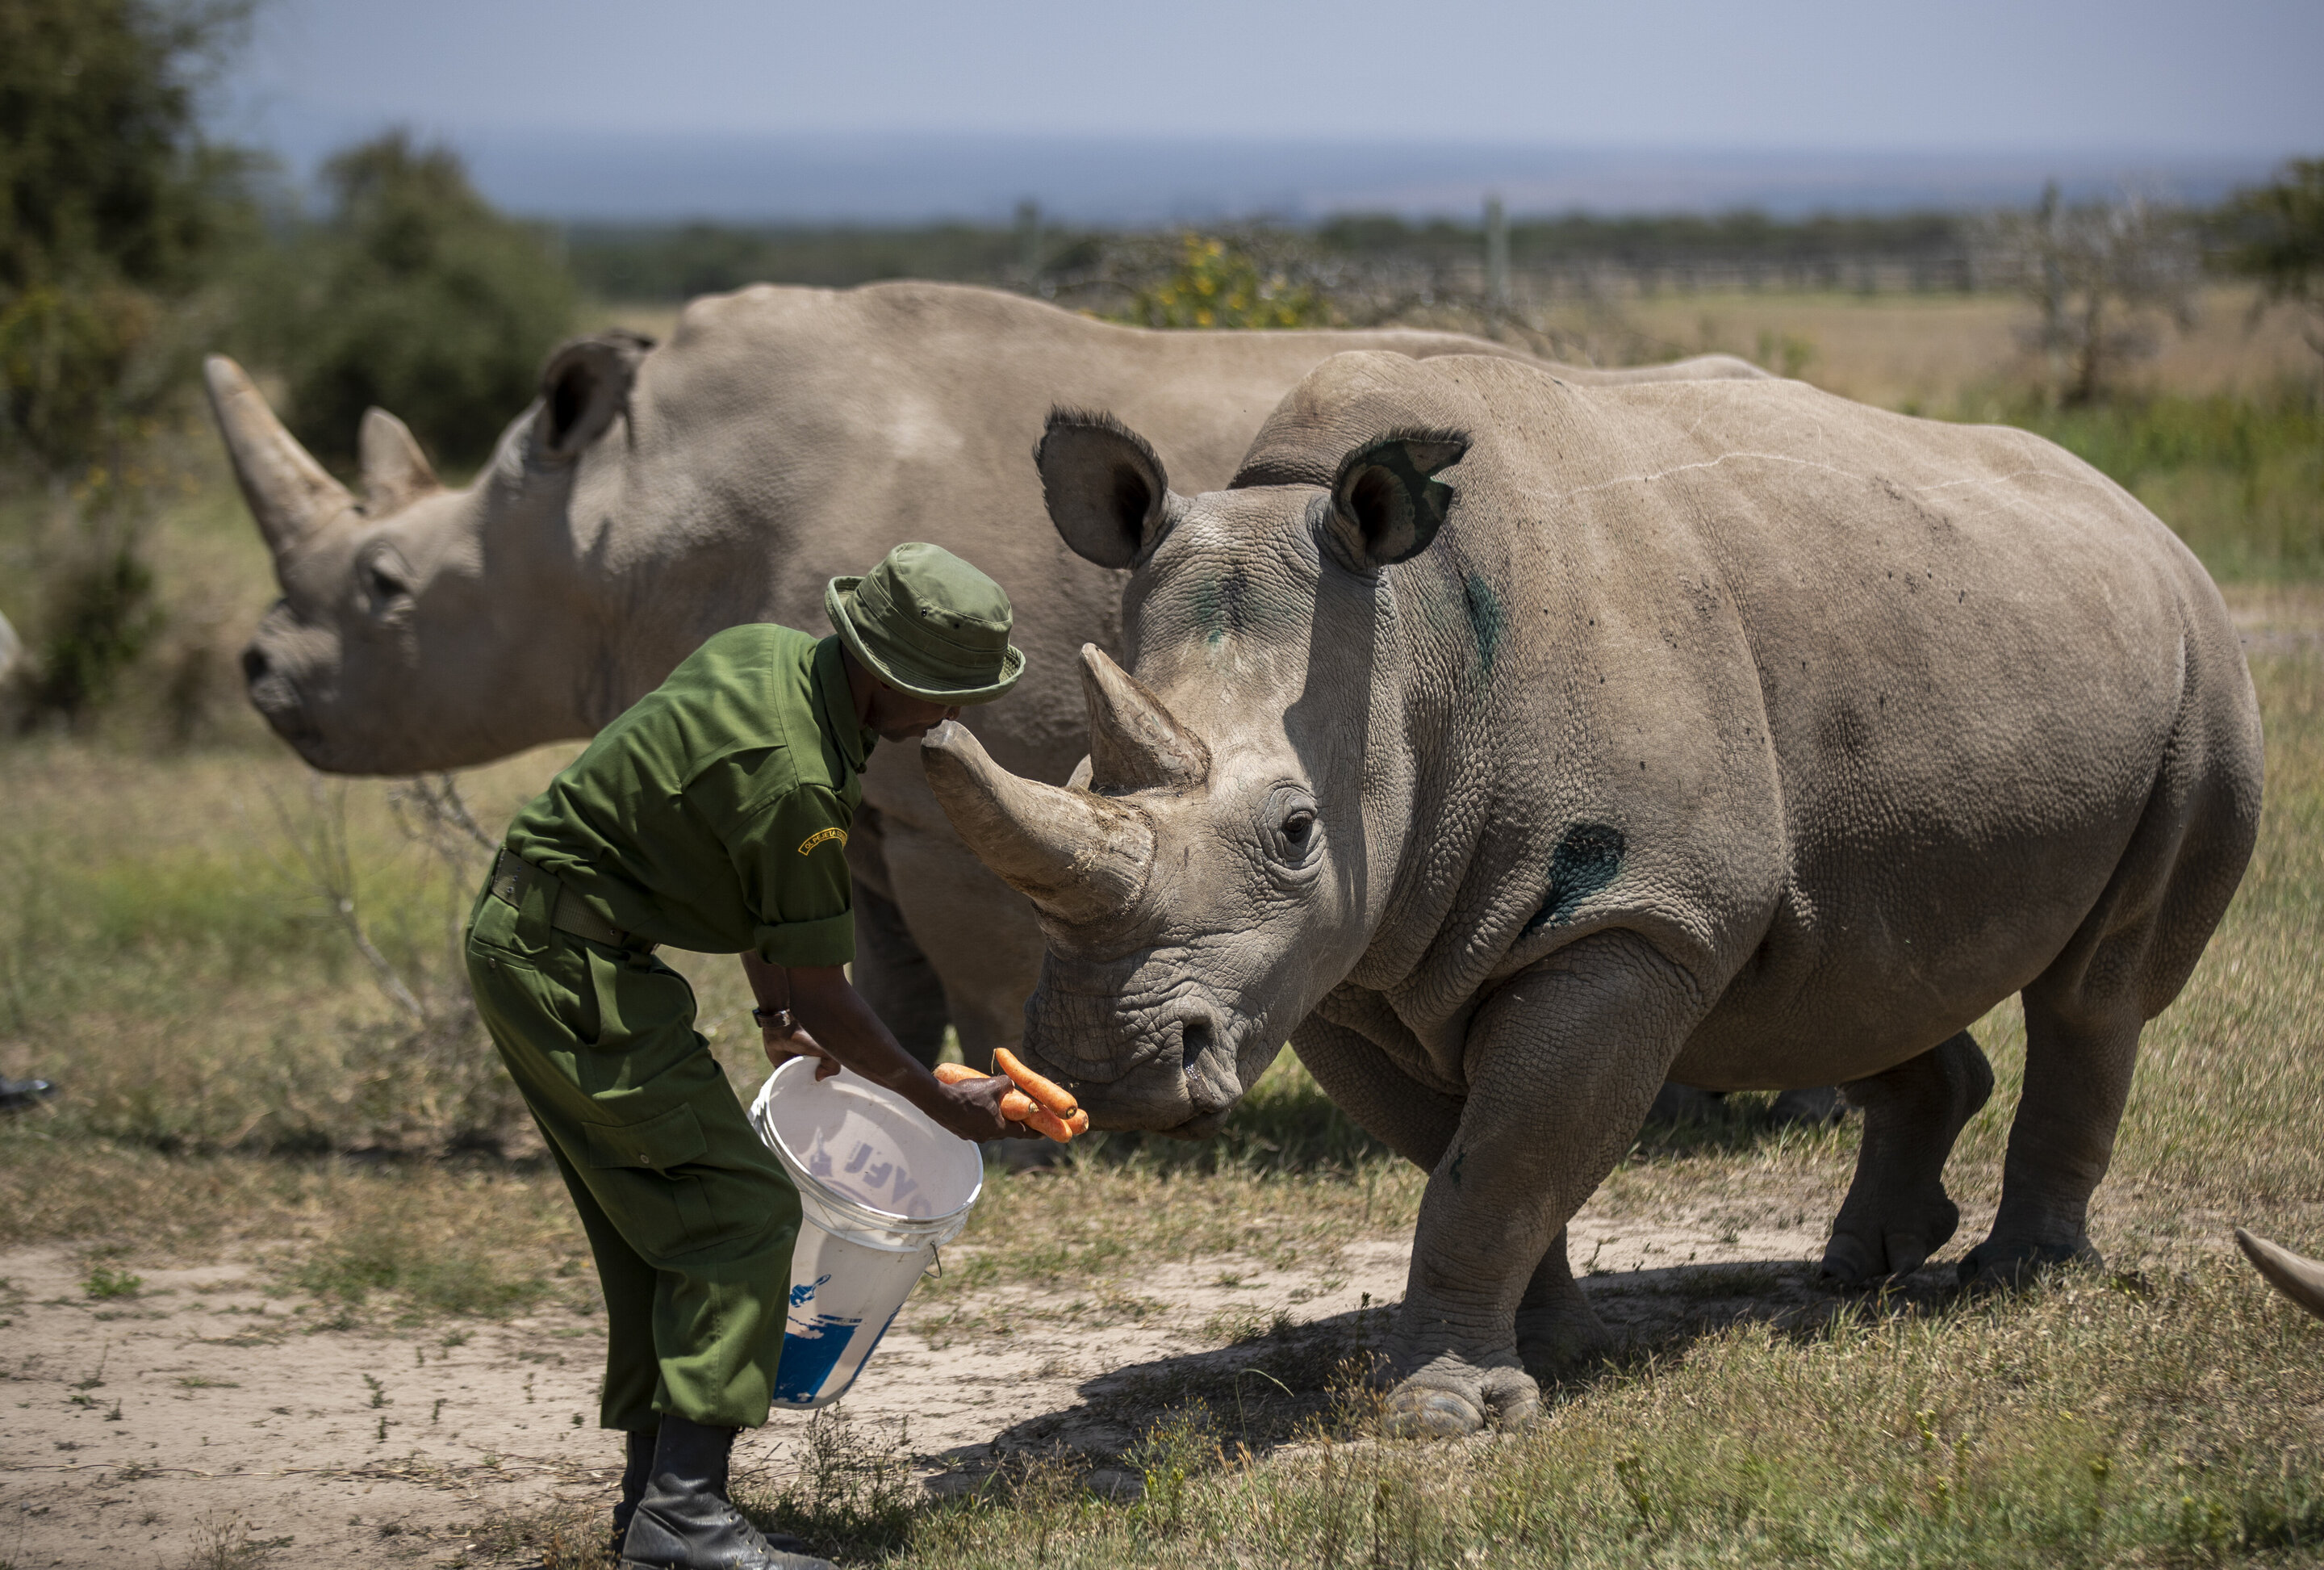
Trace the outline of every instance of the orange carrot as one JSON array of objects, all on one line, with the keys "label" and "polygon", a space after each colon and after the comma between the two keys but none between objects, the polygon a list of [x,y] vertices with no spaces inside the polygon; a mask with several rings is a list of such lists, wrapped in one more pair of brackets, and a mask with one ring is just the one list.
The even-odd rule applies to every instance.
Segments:
[{"label": "orange carrot", "polygon": [[1023,1121],[1029,1126],[1057,1142],[1069,1142],[1074,1136],[1071,1124],[1036,1104]]},{"label": "orange carrot", "polygon": [[[1056,1141],[1068,1142],[1076,1133],[1087,1131],[1088,1116],[1075,1108],[1070,1117],[1061,1117],[1036,1101],[1023,1090],[1012,1088],[1002,1094],[998,1107],[1003,1119],[1025,1123]],[[941,1083],[952,1085],[990,1078],[961,1064],[940,1065],[933,1071]]]},{"label": "orange carrot", "polygon": [[994,1058],[996,1066],[1012,1080],[1019,1089],[1060,1120],[1069,1116],[1078,1108],[1075,1098],[1061,1086],[1029,1069],[1009,1048],[995,1048]]}]

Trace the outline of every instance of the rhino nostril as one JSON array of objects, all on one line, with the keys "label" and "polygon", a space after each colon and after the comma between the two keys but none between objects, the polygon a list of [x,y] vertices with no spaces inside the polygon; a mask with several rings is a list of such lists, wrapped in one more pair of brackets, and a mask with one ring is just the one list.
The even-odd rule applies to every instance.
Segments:
[{"label": "rhino nostril", "polygon": [[268,658],[255,642],[244,647],[240,657],[240,664],[246,684],[254,684],[264,678],[270,671]]},{"label": "rhino nostril", "polygon": [[1222,1113],[1240,1098],[1242,1092],[1231,1050],[1222,1050],[1213,1021],[1206,1014],[1185,1018],[1180,1025],[1181,1063],[1189,1100],[1199,1116]]},{"label": "rhino nostril", "polygon": [[1190,1073],[1207,1057],[1213,1047],[1213,1030],[1208,1019],[1197,1017],[1185,1020],[1182,1025],[1182,1063]]}]

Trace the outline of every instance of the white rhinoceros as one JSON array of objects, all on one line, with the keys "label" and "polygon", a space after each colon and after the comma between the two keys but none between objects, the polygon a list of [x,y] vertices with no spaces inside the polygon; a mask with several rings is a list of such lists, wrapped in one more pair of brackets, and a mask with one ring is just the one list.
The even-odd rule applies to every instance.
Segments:
[{"label": "white rhinoceros", "polygon": [[[359,432],[364,497],[359,503],[284,432],[239,368],[220,357],[207,367],[214,410],[284,591],[242,656],[251,698],[278,733],[319,769],[388,775],[474,765],[546,741],[586,736],[648,690],[714,631],[755,619],[819,628],[825,580],[866,568],[904,539],[942,543],[998,578],[1016,605],[1029,671],[1010,700],[978,716],[996,755],[1033,778],[1062,779],[1084,749],[1074,650],[1117,642],[1120,575],[1068,552],[1042,520],[1037,478],[1024,456],[1055,401],[1101,402],[1140,421],[1183,475],[1221,485],[1269,409],[1297,379],[1331,353],[1365,346],[1411,355],[1508,353],[1475,338],[1421,332],[1157,333],[1103,324],[1017,295],[946,285],[895,282],[845,291],[763,286],[691,302],[668,345],[619,331],[565,346],[546,365],[540,402],[516,418],[470,487],[445,490],[401,423],[373,409]],[[859,984],[908,1048],[929,1057],[949,1017],[973,1057],[1016,1038],[1040,951],[1030,912],[957,844],[909,756],[877,748],[850,854],[858,880]],[[1765,374],[1729,356],[1639,370],[1559,374],[1593,381]]]},{"label": "white rhinoceros", "polygon": [[1866,1115],[1860,1159],[1824,1255],[1831,1274],[1858,1283],[1919,1268],[1957,1227],[1941,1166],[1993,1079],[1967,1027],[2014,991],[2022,996],[2029,1046],[1997,1216],[1960,1274],[1991,1283],[2089,1251],[2086,1204],[2107,1164],[2142,1029],[2182,987],[2243,874],[2261,805],[2262,742],[2254,689],[2224,604],[2191,553],[2117,485],[2031,434],[1905,419],[1782,381],[1582,389],[1514,361],[1348,354],[1320,366],[1267,422],[1229,490],[1182,498],[1152,447],[1111,418],[1059,411],[1038,455],[1059,534],[1095,561],[1135,563],[1124,610],[1135,678],[1086,649],[1090,771],[1064,789],[1012,777],[954,725],[922,743],[931,783],[966,841],[1038,906],[1048,945],[1021,1052],[1076,1089],[1098,1128],[1210,1131],[1289,1037],[1323,1089],[1361,1125],[1429,1172],[1398,1329],[1395,1421],[1409,1430],[1462,1431],[1536,1408],[1535,1367],[1596,1347],[1604,1333],[1567,1269],[1565,1224],[1622,1154],[1665,1077],[1718,1090],[1842,1083]]}]

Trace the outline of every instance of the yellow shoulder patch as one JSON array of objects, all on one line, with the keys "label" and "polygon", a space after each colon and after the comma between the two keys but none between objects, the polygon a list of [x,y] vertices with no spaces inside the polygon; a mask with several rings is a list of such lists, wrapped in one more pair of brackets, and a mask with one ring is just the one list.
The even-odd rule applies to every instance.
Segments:
[{"label": "yellow shoulder patch", "polygon": [[845,829],[831,826],[815,833],[801,842],[798,848],[798,853],[804,855],[824,842],[836,839],[844,849],[849,836]]}]

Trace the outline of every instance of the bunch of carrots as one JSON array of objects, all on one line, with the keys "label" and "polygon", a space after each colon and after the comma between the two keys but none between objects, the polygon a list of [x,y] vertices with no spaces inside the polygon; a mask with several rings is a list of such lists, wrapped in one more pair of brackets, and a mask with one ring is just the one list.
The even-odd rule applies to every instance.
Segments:
[{"label": "bunch of carrots", "polygon": [[[994,1054],[995,1064],[1016,1087],[1002,1094],[1000,1104],[1001,1114],[1010,1121],[1022,1122],[1061,1143],[1088,1131],[1089,1119],[1069,1091],[1029,1069],[1009,1048],[997,1048]],[[940,1082],[949,1085],[993,1077],[959,1064],[939,1065],[933,1072]]]}]

